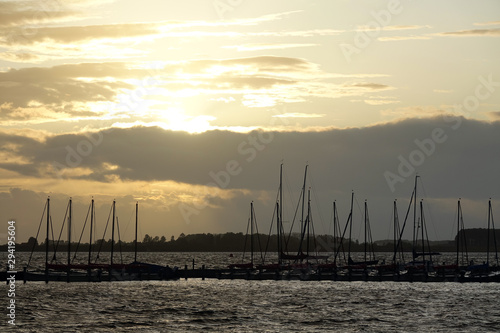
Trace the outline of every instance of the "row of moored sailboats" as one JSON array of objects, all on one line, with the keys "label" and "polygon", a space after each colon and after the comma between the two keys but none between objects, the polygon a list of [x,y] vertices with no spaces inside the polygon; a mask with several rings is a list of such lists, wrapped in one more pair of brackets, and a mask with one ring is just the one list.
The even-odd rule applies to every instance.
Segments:
[{"label": "row of moored sailboats", "polygon": [[[404,222],[400,225],[396,200],[394,201],[393,250],[392,258],[388,260],[378,260],[373,250],[367,202],[364,203],[364,253],[354,261],[351,249],[352,239],[354,192],[351,196],[350,214],[342,230],[339,221],[336,202],[333,203],[333,241],[328,252],[319,253],[312,251],[310,237],[314,230],[312,222],[310,191],[306,192],[307,165],[305,171],[302,189],[295,216],[300,208],[300,232],[298,250],[292,252],[288,250],[293,222],[287,237],[283,227],[283,165],[280,165],[280,182],[270,234],[276,233],[276,245],[277,250],[274,254],[274,260],[269,260],[268,251],[259,246],[260,258],[255,259],[256,241],[260,246],[255,218],[253,202],[251,204],[247,235],[250,240],[250,261],[244,250],[242,262],[229,265],[229,270],[218,275],[222,278],[328,280],[351,281],[421,281],[500,282],[500,275],[491,201],[488,205],[488,232],[486,250],[486,261],[480,264],[469,261],[460,199],[458,205],[457,232],[456,243],[456,256],[454,262],[447,264],[435,264],[441,253],[431,251],[424,212],[423,200],[417,201],[417,188],[419,176],[415,176],[414,187],[405,217]],[[410,223],[413,214],[413,236],[411,249],[404,249],[403,234]],[[490,238],[490,231],[493,231],[494,247],[494,260],[490,262]],[[313,233],[312,242],[317,241]]]}]

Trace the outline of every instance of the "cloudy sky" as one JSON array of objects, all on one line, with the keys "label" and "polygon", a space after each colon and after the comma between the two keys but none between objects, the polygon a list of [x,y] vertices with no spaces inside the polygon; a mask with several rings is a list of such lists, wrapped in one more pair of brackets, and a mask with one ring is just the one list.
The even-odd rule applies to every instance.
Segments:
[{"label": "cloudy sky", "polygon": [[40,1],[0,1],[0,220],[16,219],[19,242],[35,235],[47,196],[51,197],[54,228],[60,228],[69,197],[74,198],[74,233],[81,230],[91,198],[96,199],[98,231],[103,231],[112,200],[116,198],[122,238],[132,240],[135,201],[140,205],[140,236],[212,232],[245,231],[250,201],[254,201],[260,232],[267,232],[271,222],[279,181],[280,163],[284,165],[285,212],[286,228],[290,228],[302,185],[305,165],[316,234],[331,232],[332,203],[336,199],[342,225],[347,220],[351,191],[355,191],[355,238],[361,238],[362,204],[367,200],[374,239],[391,238],[392,204],[397,198],[400,218],[404,219],[416,172],[420,175],[419,197],[424,199],[424,214],[431,239],[452,239],[456,232],[457,199],[461,197],[466,227],[486,227],[488,198],[492,198],[494,210],[500,211],[500,42],[500,5],[498,1],[447,1],[251,0],[140,1],[44,0]]}]

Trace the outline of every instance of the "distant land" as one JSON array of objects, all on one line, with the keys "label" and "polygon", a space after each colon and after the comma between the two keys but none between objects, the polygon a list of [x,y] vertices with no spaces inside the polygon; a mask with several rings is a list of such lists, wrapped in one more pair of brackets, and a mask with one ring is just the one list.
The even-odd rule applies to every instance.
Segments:
[{"label": "distant land", "polygon": [[[173,235],[168,242],[165,236],[151,236],[146,234],[143,240],[137,244],[137,251],[142,252],[231,252],[250,251],[250,236],[242,233],[229,232],[222,234],[211,234],[211,233],[180,235],[176,240]],[[468,252],[486,252],[488,229],[475,228],[462,230],[459,234],[462,240],[464,232]],[[319,235],[314,238],[310,238],[309,246],[310,252],[332,252],[336,250],[334,244],[339,244],[339,238],[335,243],[332,235]],[[276,235],[267,235],[259,234],[253,236],[255,252],[261,251],[277,252],[277,242]],[[454,240],[428,241],[432,251],[449,252],[456,252],[456,236]],[[16,244],[16,251],[45,251],[45,242],[37,242],[34,237],[30,237],[29,242]],[[374,252],[392,252],[394,248],[393,240],[379,240],[371,244],[367,244],[368,248],[372,248]],[[134,242],[115,241],[114,251],[134,252]],[[300,239],[299,234],[291,234],[288,243],[288,251],[293,252],[298,250]],[[94,250],[111,251],[111,240],[104,240],[100,239],[93,244]],[[67,252],[67,241],[54,242],[50,241],[50,251]],[[500,230],[490,231],[490,251],[495,251],[497,240],[500,241]],[[354,239],[351,245],[351,252],[364,252],[365,244]],[[89,243],[78,244],[71,242],[71,248],[72,252],[78,247],[78,252],[88,252]],[[404,251],[411,251],[411,241],[403,240],[403,247]],[[7,251],[7,245],[1,245],[0,250]],[[347,250],[348,239],[344,239],[344,246]],[[308,245],[303,243],[303,253]]]}]

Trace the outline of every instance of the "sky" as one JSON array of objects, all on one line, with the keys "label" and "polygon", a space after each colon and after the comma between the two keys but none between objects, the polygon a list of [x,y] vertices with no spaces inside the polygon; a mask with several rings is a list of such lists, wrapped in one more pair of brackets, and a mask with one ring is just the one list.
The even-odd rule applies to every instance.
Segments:
[{"label": "sky", "polygon": [[[92,197],[96,203],[97,234],[102,238],[112,201],[116,200],[122,239],[130,241],[134,236],[135,202],[139,202],[139,237],[199,233],[245,232],[252,200],[262,234],[269,231],[276,203],[280,168],[283,164],[285,229],[299,230],[294,219],[307,167],[306,187],[316,234],[332,233],[332,204],[335,200],[343,228],[349,214],[351,193],[355,193],[353,237],[361,240],[365,200],[374,240],[392,238],[393,203],[396,198],[402,224],[417,175],[419,200],[424,199],[423,217],[431,239],[453,239],[457,231],[457,200],[461,198],[465,227],[487,227],[488,199],[492,199],[493,211],[500,211],[500,61],[500,3],[496,1],[444,1],[254,0],[140,1],[51,0],[0,1],[0,218],[6,230],[0,233],[0,244],[6,241],[7,222],[15,219],[18,242],[35,235],[49,195],[54,229],[61,228],[69,198],[73,198],[73,234],[81,232]],[[409,226],[404,238],[412,238]]]}]

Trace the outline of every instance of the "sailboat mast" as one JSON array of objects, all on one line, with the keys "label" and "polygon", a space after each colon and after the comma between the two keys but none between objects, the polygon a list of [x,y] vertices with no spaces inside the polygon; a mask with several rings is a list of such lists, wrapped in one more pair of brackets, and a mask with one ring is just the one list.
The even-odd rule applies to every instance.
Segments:
[{"label": "sailboat mast", "polygon": [[334,201],[333,204],[333,241],[335,251],[337,248],[337,242],[336,244],[337,238],[337,218],[337,214],[336,201]]},{"label": "sailboat mast", "polygon": [[91,206],[91,210],[90,229],[89,248],[88,262],[89,268],[91,263],[92,247],[92,237],[93,231],[94,215],[94,200],[92,197]]},{"label": "sailboat mast", "polygon": [[304,230],[304,216],[305,198],[305,193],[306,181],[308,165],[306,165],[305,169],[303,186],[302,189],[302,201],[301,220],[301,230]]},{"label": "sailboat mast", "polygon": [[254,250],[253,237],[253,232],[254,218],[253,201],[251,203],[250,211],[251,209],[250,215],[251,213],[250,224],[250,238],[251,256],[251,260],[252,266],[254,261],[253,254]]},{"label": "sailboat mast", "polygon": [[138,227],[138,202],[136,202],[136,206],[135,227],[135,232],[134,249],[134,262],[137,262],[137,245]]},{"label": "sailboat mast", "polygon": [[278,264],[281,264],[281,256],[282,252],[281,235],[282,223],[283,203],[282,178],[283,164],[281,164],[280,167],[280,173],[279,194],[279,201],[277,204],[277,212],[278,216],[277,221],[277,235],[278,255]]},{"label": "sailboat mast", "polygon": [[490,209],[491,224],[493,231],[493,237],[495,252],[495,258],[496,264],[498,267],[499,263],[498,251],[496,235],[496,230],[494,225],[494,221],[492,208],[491,204],[491,200],[490,198],[489,211]]},{"label": "sailboat mast", "polygon": [[394,227],[393,234],[394,248],[394,252],[393,263],[397,263],[395,261],[395,259],[397,251],[397,246],[398,246],[397,242],[398,232],[398,219],[397,206],[397,202],[395,198],[393,206],[394,212],[393,210],[394,218],[394,222],[393,220]]},{"label": "sailboat mast", "polygon": [[457,230],[456,249],[456,265],[459,266],[459,256],[460,238],[460,224],[461,208],[461,204],[460,199],[459,197],[457,208]]},{"label": "sailboat mast", "polygon": [[68,269],[67,267],[68,273],[68,280],[69,282],[69,278],[71,259],[71,233],[72,213],[72,199],[70,196],[69,203],[69,207],[68,226],[68,244],[67,253]]},{"label": "sailboat mast", "polygon": [[367,259],[367,200],[365,200],[364,205],[364,212],[365,216],[364,217],[364,260],[366,263]]},{"label": "sailboat mast", "polygon": [[311,214],[310,195],[310,188],[308,191],[308,210],[306,220],[307,234],[307,238],[306,252],[307,256],[309,255],[310,241],[310,224]]},{"label": "sailboat mast", "polygon": [[490,245],[489,247],[490,237],[490,230],[491,212],[491,198],[488,203],[488,221],[487,238],[487,261],[486,261],[489,265],[489,253]]},{"label": "sailboat mast", "polygon": [[464,250],[465,252],[465,263],[467,264],[469,261],[468,256],[467,241],[466,236],[465,227],[463,219],[463,213],[460,205],[460,220],[459,222],[461,227],[460,227],[462,231],[461,248],[461,251],[462,261],[464,264]]},{"label": "sailboat mast", "polygon": [[420,212],[421,228],[422,246],[422,260],[425,266],[425,245],[424,230],[424,226],[423,207],[423,200],[421,200],[420,203]]},{"label": "sailboat mast", "polygon": [[112,209],[112,229],[111,248],[111,255],[110,264],[113,265],[114,244],[114,239],[115,221],[115,200],[113,200]]},{"label": "sailboat mast", "polygon": [[49,237],[50,213],[50,197],[48,197],[47,200],[47,211],[46,230],[46,239],[45,244],[46,249],[45,266],[45,271],[46,283],[48,283],[48,269],[49,245]]},{"label": "sailboat mast", "polygon": [[414,192],[413,190],[414,200],[413,220],[414,224],[413,241],[413,248],[415,252],[416,250],[416,244],[418,237],[417,231],[418,233],[417,226],[417,180],[419,176],[417,174],[415,177]]},{"label": "sailboat mast", "polygon": [[350,255],[351,253],[352,232],[352,224],[353,206],[354,192],[352,192],[351,199],[350,213],[348,221],[349,224],[350,222],[349,229],[349,236],[348,255],[348,259],[352,258],[351,257]]},{"label": "sailboat mast", "polygon": [[111,225],[111,266],[113,266],[113,253],[115,242],[115,200],[113,200],[113,221]]}]

